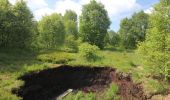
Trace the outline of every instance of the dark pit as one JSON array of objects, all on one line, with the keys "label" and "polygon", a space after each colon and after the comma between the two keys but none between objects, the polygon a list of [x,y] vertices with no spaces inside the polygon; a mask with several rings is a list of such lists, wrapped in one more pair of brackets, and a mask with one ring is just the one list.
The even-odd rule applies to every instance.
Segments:
[{"label": "dark pit", "polygon": [[64,92],[70,89],[76,90],[80,90],[86,93],[91,92],[97,92],[102,91],[109,86],[111,82],[112,82],[116,83],[119,87],[119,93],[121,100],[145,100],[146,98],[143,91],[141,86],[133,83],[131,79],[130,75],[121,73],[116,73],[116,70],[110,67],[92,67],[78,66],[74,67],[65,65],[62,65],[62,66],[54,68],[43,70],[44,71],[30,73],[20,77],[19,79],[24,81],[26,83],[18,90],[13,92],[24,99],[22,100],[52,100],[56,98]]}]

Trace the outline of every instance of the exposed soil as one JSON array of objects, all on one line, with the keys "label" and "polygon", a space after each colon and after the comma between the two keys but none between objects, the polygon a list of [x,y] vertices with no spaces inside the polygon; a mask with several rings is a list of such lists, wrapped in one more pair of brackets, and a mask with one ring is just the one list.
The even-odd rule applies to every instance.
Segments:
[{"label": "exposed soil", "polygon": [[87,67],[83,66],[75,67],[63,65],[59,67],[45,70],[38,72],[27,74],[19,78],[25,82],[25,85],[21,87],[18,91],[19,92],[14,91],[25,100],[51,100],[55,98],[64,92],[69,89],[77,90],[81,90],[85,92],[97,92],[102,91],[107,87],[108,87],[111,82],[118,84],[119,88],[119,93],[121,100],[145,100],[146,98],[143,91],[141,86],[137,84],[134,84],[130,76],[122,73],[116,73],[116,70],[112,68],[108,67]]}]

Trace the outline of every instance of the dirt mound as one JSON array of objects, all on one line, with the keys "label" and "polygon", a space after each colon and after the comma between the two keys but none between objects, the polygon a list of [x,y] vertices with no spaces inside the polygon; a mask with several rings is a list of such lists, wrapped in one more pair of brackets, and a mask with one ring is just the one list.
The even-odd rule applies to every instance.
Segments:
[{"label": "dirt mound", "polygon": [[143,88],[138,85],[133,83],[130,76],[122,73],[116,73],[116,70],[112,68],[108,67],[86,67],[82,66],[76,67],[66,66],[62,66],[56,68],[44,70],[39,72],[36,72],[24,75],[25,76],[23,76],[19,78],[25,82],[25,84],[20,89],[17,93],[19,96],[23,97],[24,100],[50,100],[55,98],[64,92],[69,89],[77,90],[81,90],[85,92],[96,92],[101,91],[105,88],[108,87],[111,82],[113,82],[119,85],[119,94],[121,98],[121,100],[145,100],[145,96],[142,90],[142,89]]}]

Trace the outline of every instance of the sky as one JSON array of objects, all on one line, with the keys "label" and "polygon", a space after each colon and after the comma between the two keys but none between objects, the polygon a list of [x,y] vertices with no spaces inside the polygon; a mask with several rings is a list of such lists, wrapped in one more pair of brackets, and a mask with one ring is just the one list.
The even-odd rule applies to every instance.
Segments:
[{"label": "sky", "polygon": [[[98,2],[102,2],[100,3],[104,4],[105,8],[107,11],[111,21],[112,22],[110,28],[111,29],[115,31],[118,31],[119,29],[119,25],[121,20],[126,17],[130,17],[134,12],[137,12],[143,10],[147,13],[151,13],[153,8],[152,7],[154,4],[159,2],[159,0],[95,0]],[[55,12],[60,13],[63,15],[67,9],[70,9],[74,11],[79,15],[77,16],[81,15],[82,4],[83,5],[84,5],[90,2],[90,0],[24,0],[26,1],[28,6],[33,13],[36,20],[41,20],[42,16],[47,15],[49,15]],[[16,2],[16,0],[8,0],[11,2],[9,3],[15,4]]]}]

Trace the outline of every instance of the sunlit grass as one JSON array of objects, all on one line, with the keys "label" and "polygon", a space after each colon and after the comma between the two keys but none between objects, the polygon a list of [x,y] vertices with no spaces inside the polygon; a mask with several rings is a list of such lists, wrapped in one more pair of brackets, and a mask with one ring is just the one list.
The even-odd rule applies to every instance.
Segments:
[{"label": "sunlit grass", "polygon": [[77,58],[75,58],[76,60],[69,62],[68,63],[68,64],[75,65],[83,65],[98,66],[107,66],[116,68],[120,70],[121,71],[127,72],[128,71],[136,65],[136,66],[140,64],[139,63],[138,61],[137,63],[138,57],[135,53],[131,52],[130,53],[126,52],[114,51],[115,52],[111,51],[99,51],[98,54],[101,58],[98,60],[94,62],[87,62],[84,58],[79,55],[78,54]]}]

